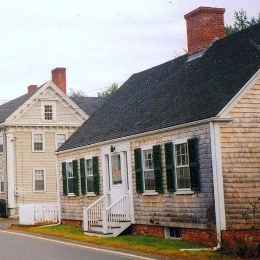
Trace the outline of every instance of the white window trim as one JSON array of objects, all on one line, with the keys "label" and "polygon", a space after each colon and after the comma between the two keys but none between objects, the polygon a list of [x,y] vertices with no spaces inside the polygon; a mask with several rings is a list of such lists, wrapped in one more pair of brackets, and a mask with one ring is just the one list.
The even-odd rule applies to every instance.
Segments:
[{"label": "white window trim", "polygon": [[[4,186],[5,186],[5,179],[4,170],[0,170],[0,177],[3,176],[4,182]],[[2,194],[6,192],[4,191],[2,191],[1,188],[1,184],[0,186],[0,193]],[[0,179],[0,184],[1,182],[1,177]],[[4,187],[4,188],[5,188],[5,187]]]},{"label": "white window trim", "polygon": [[84,162],[85,168],[85,179],[86,191],[86,195],[84,196],[90,196],[88,197],[95,196],[97,195],[93,192],[95,191],[91,192],[88,192],[87,187],[87,182],[86,167],[86,160],[91,160],[92,162],[92,175],[94,179],[93,172],[93,160],[92,160],[95,155],[91,156],[91,155],[87,156],[84,157],[85,163]]},{"label": "white window trim", "polygon": [[[44,168],[33,168],[33,192],[39,193],[44,192],[46,192],[46,169]],[[44,173],[44,190],[35,190],[35,171],[38,170],[45,172]]]},{"label": "white window trim", "polygon": [[[55,122],[57,120],[56,107],[56,102],[54,101],[46,100],[42,100],[41,105],[41,109],[42,121],[45,122]],[[45,119],[45,106],[48,105],[52,106],[52,120],[49,120]]]},{"label": "white window trim", "polygon": [[[40,152],[39,153],[45,152],[45,136],[44,132],[32,132],[32,152],[36,153]],[[41,150],[34,150],[34,135],[37,134],[42,134],[43,140],[42,139],[43,145],[43,149]]]},{"label": "white window trim", "polygon": [[193,194],[194,194],[194,191],[191,190],[191,188],[179,189],[177,185],[177,166],[176,168],[177,164],[176,157],[175,146],[181,144],[188,143],[188,141],[189,137],[185,137],[187,138],[183,138],[177,139],[173,141],[174,157],[175,173],[176,192],[175,190],[174,194],[178,195]]},{"label": "white window trim", "polygon": [[58,146],[58,135],[65,135],[65,142],[67,139],[67,133],[57,132],[55,136],[56,145],[56,149],[60,148]]}]

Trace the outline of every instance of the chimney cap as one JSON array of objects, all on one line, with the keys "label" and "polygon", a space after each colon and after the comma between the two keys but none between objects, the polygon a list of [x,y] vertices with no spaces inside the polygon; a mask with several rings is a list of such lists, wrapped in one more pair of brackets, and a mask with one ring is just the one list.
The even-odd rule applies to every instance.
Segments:
[{"label": "chimney cap", "polygon": [[33,91],[37,89],[38,86],[36,85],[30,85],[26,88],[28,89],[28,93]]},{"label": "chimney cap", "polygon": [[184,16],[184,17],[186,20],[200,13],[211,13],[220,14],[224,14],[225,10],[225,8],[210,7],[206,7],[200,6],[202,7],[199,7],[190,12],[185,15]]}]

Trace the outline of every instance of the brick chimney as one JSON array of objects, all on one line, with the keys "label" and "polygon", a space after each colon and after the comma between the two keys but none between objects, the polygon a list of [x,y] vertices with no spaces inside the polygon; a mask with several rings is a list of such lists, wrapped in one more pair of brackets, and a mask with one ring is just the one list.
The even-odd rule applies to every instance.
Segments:
[{"label": "brick chimney", "polygon": [[52,75],[52,79],[53,83],[59,87],[61,91],[63,91],[66,95],[66,68],[58,68],[60,67],[56,68],[51,71]]},{"label": "brick chimney", "polygon": [[188,53],[188,55],[192,55],[197,53],[205,49],[216,37],[219,39],[225,37],[224,22],[224,14],[225,10],[226,9],[222,8],[200,7],[183,16],[186,20],[187,28]]},{"label": "brick chimney", "polygon": [[28,93],[33,91],[37,89],[37,85],[30,85],[26,88],[28,89]]}]

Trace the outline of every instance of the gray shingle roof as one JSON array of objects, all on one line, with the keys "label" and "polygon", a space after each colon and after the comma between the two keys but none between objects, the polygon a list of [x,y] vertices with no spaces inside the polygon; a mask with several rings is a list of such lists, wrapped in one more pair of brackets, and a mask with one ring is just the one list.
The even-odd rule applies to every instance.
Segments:
[{"label": "gray shingle roof", "polygon": [[98,97],[70,97],[71,100],[75,103],[88,115],[92,115],[101,105],[107,101],[107,99],[106,98]]},{"label": "gray shingle roof", "polygon": [[260,68],[260,24],[258,24],[223,39],[216,41],[200,58],[187,62],[187,55],[182,56],[158,66],[136,74],[129,78],[113,97],[92,116],[60,147],[58,151],[65,150],[132,135],[209,118],[216,116],[228,103]]}]

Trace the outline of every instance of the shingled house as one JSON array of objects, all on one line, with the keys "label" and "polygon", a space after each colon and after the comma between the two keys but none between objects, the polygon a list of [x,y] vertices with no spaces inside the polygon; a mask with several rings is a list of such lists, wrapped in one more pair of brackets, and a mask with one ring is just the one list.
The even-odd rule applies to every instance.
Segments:
[{"label": "shingled house", "polygon": [[56,171],[55,150],[81,125],[98,107],[104,103],[105,99],[94,97],[73,97],[69,98],[66,94],[66,68],[57,68],[52,71],[52,80],[47,82],[41,86],[33,85],[29,85],[27,93],[0,106],[0,178],[1,182],[0,189],[0,198],[7,202],[7,210],[6,214],[9,216],[18,215],[18,204],[53,202],[57,202],[57,190]]},{"label": "shingled house", "polygon": [[[138,234],[149,234],[165,237],[174,237],[203,242],[209,245],[219,247],[221,243],[232,243],[231,239],[233,232],[248,232],[248,238],[259,242],[259,230],[252,230],[250,221],[246,221],[243,215],[246,209],[260,197],[260,149],[260,28],[260,23],[226,38],[224,32],[224,9],[201,7],[186,15],[188,43],[188,53],[165,63],[132,75],[109,101],[83,124],[57,151],[60,184],[61,216],[64,223],[68,222],[82,225],[86,234],[93,235],[100,233],[115,236],[127,228],[130,232]],[[255,224],[260,225],[259,212],[254,218]]]}]

